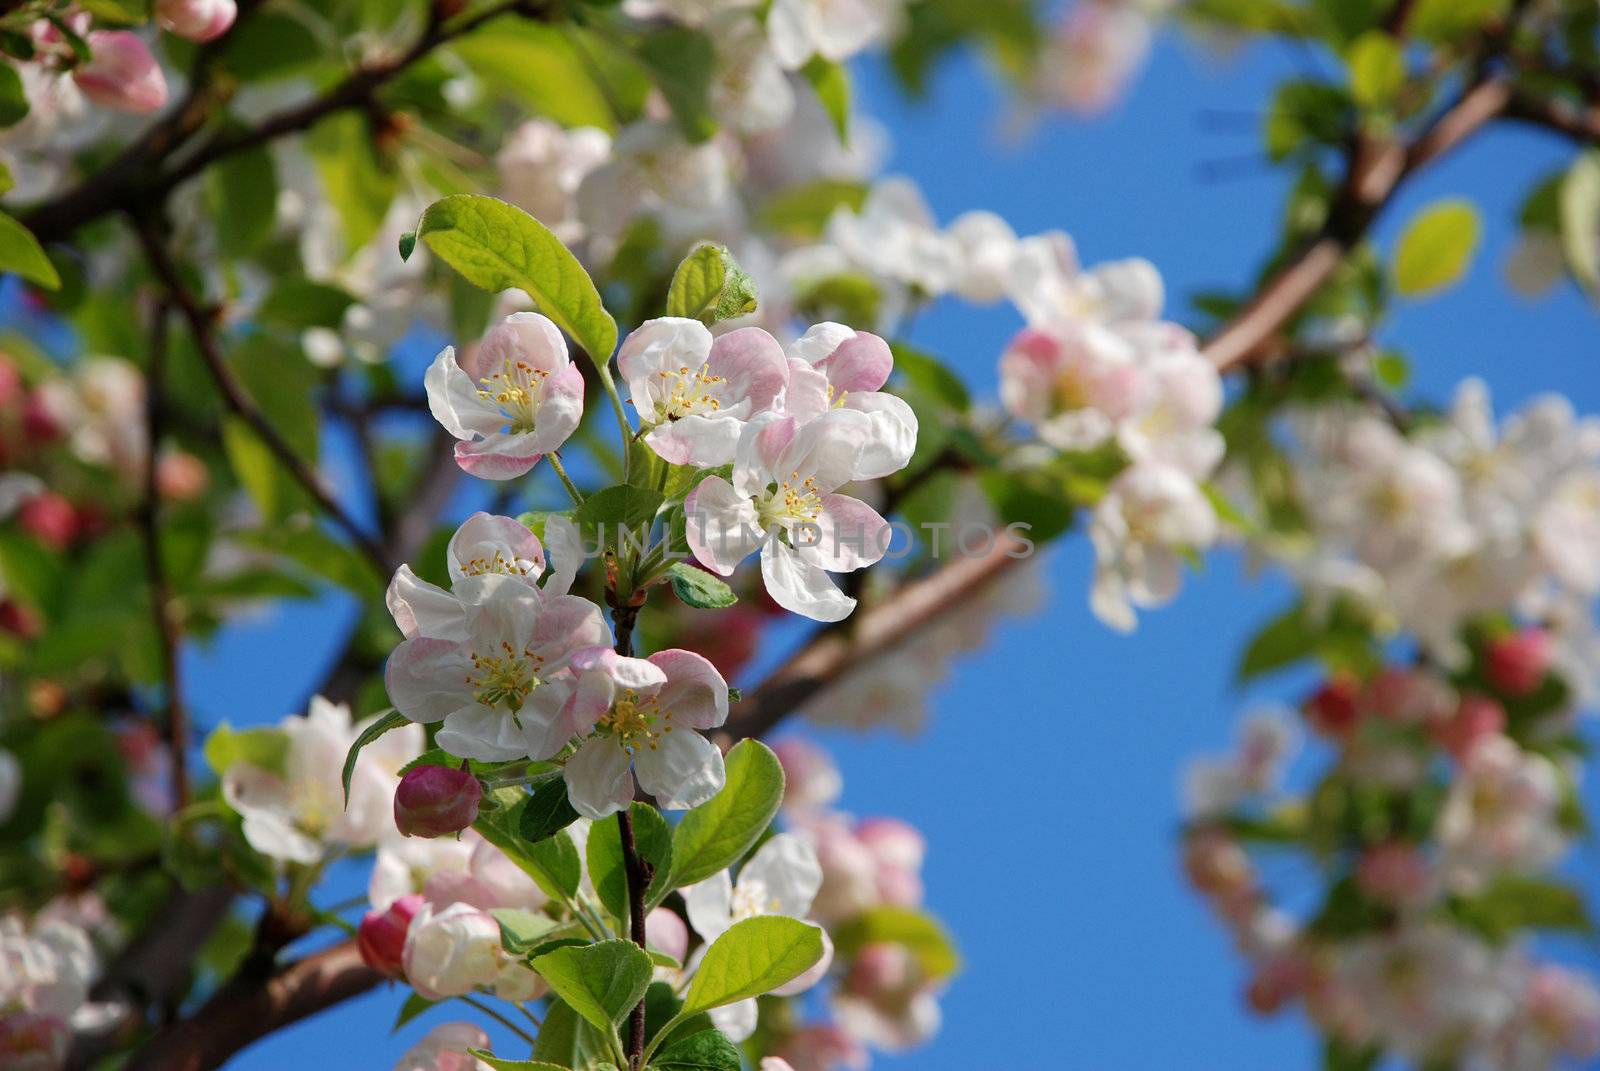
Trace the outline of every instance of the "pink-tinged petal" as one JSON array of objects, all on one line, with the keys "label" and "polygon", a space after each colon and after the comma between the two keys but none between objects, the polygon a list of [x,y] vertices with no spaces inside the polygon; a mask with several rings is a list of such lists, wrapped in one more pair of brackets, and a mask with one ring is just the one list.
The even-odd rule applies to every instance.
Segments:
[{"label": "pink-tinged petal", "polygon": [[472,377],[481,378],[511,365],[522,364],[539,371],[552,374],[562,371],[571,365],[565,340],[556,325],[545,316],[532,312],[518,312],[510,315],[487,331],[470,359],[470,366],[463,369]]},{"label": "pink-tinged petal", "polygon": [[851,338],[841,343],[832,354],[819,364],[818,368],[826,374],[835,391],[877,391],[886,382],[893,367],[893,357],[888,344],[879,336],[865,332],[856,332]]},{"label": "pink-tinged petal", "polygon": [[697,560],[711,570],[723,576],[731,575],[740,562],[760,548],[766,537],[760,528],[755,508],[748,497],[737,492],[727,480],[711,475],[701,481],[685,500],[686,538]]},{"label": "pink-tinged petal", "polygon": [[651,429],[644,440],[659,457],[671,464],[711,467],[729,463],[734,459],[744,422],[733,417],[689,415]]},{"label": "pink-tinged petal", "polygon": [[748,498],[765,491],[774,478],[776,468],[795,437],[800,425],[793,417],[773,414],[764,414],[746,425],[737,447],[734,461],[733,482],[740,494]]},{"label": "pink-tinged petal", "polygon": [[448,591],[418,578],[408,565],[401,565],[392,579],[386,593],[386,605],[402,633],[409,639],[421,635],[458,642],[466,638],[460,601]]},{"label": "pink-tinged petal", "polygon": [[479,435],[487,436],[498,432],[506,423],[505,417],[496,406],[482,399],[472,378],[458,365],[454,349],[448,346],[435,359],[425,374],[424,383],[430,412],[446,431],[459,440],[470,440]]},{"label": "pink-tinged petal", "polygon": [[798,339],[791,343],[788,351],[792,358],[811,366],[820,365],[843,343],[855,335],[855,329],[835,322],[824,322],[812,326]]},{"label": "pink-tinged petal", "polygon": [[699,369],[706,361],[714,341],[709,331],[699,320],[677,317],[664,317],[645,321],[624,340],[617,356],[619,370],[628,383],[630,394],[642,421],[655,422],[656,401],[661,397],[662,372],[675,373],[681,368]]},{"label": "pink-tinged petal", "polygon": [[724,758],[716,745],[693,730],[682,728],[663,733],[647,748],[640,750],[634,757],[635,772],[641,787],[655,798],[662,808],[675,810],[695,807],[714,796],[725,784]]},{"label": "pink-tinged petal", "polygon": [[880,560],[887,549],[891,535],[888,522],[866,503],[849,496],[834,494],[825,497],[816,522],[816,529],[802,534],[815,539],[802,547],[802,557],[830,572],[849,572],[869,566]]},{"label": "pink-tinged petal", "polygon": [[564,773],[570,803],[580,814],[592,820],[602,819],[630,805],[633,795],[633,778],[630,772],[630,755],[611,737],[594,737],[585,742],[566,763]]},{"label": "pink-tinged petal", "polygon": [[685,725],[700,729],[711,729],[722,725],[728,716],[728,684],[712,663],[697,653],[679,649],[669,649],[652,654],[647,660],[661,673],[665,683],[657,694],[658,703],[662,710],[672,712],[674,726]]},{"label": "pink-tinged petal", "polygon": [[529,647],[544,599],[539,592],[511,577],[491,573],[480,576],[464,578],[456,583],[454,591],[462,603],[469,649],[478,652],[499,652],[507,645],[514,651],[522,651]]},{"label": "pink-tinged petal", "polygon": [[1055,381],[1063,359],[1064,348],[1056,335],[1034,328],[1025,328],[1012,338],[1000,360],[1000,399],[1009,412],[1022,420],[1037,422],[1049,415],[1054,405]]},{"label": "pink-tinged petal", "polygon": [[459,757],[488,762],[506,761],[529,757],[523,731],[508,710],[488,707],[475,703],[449,715],[436,735],[436,743],[451,754]]},{"label": "pink-tinged petal", "polygon": [[541,589],[548,595],[563,595],[569,592],[584,559],[584,548],[577,525],[568,517],[558,514],[547,517],[545,525],[545,545],[551,560],[551,574]]},{"label": "pink-tinged petal", "polygon": [[530,632],[529,646],[533,653],[544,659],[541,675],[547,675],[565,666],[573,655],[581,650],[610,644],[611,636],[599,606],[585,598],[569,595],[547,595]]},{"label": "pink-tinged petal", "polygon": [[776,477],[790,480],[811,477],[818,492],[826,494],[856,478],[863,449],[873,437],[873,422],[866,414],[850,409],[834,409],[800,428],[771,469]]},{"label": "pink-tinged petal", "polygon": [[73,72],[73,81],[90,101],[102,107],[133,113],[146,113],[159,109],[166,103],[168,92],[163,72],[145,42],[134,32],[122,30],[98,30],[88,34],[86,39],[91,53],[90,61]]},{"label": "pink-tinged petal", "polygon": [[447,640],[419,636],[403,641],[390,656],[385,669],[385,682],[388,693],[397,710],[410,720],[425,723],[437,722],[472,702],[464,683],[471,669],[470,661],[462,654],[458,644]]},{"label": "pink-tinged petal", "polygon": [[778,833],[761,845],[740,870],[739,886],[762,889],[766,912],[802,919],[809,914],[814,900],[822,886],[823,872],[815,849],[809,837],[793,833]]},{"label": "pink-tinged petal", "polygon": [[781,345],[766,331],[757,327],[739,328],[715,339],[707,359],[707,371],[726,380],[722,390],[725,406],[738,401],[748,401],[749,407],[742,415],[746,418],[772,408],[788,382],[788,364]]},{"label": "pink-tinged petal", "polygon": [[515,479],[529,472],[543,455],[539,452],[527,452],[522,443],[531,436],[525,435],[504,436],[498,432],[478,442],[457,442],[454,451],[454,457],[459,467],[468,474],[482,479],[497,480]]},{"label": "pink-tinged petal", "polygon": [[575,653],[571,659],[572,668],[582,674],[600,674],[608,678],[616,688],[636,690],[655,689],[669,682],[668,674],[651,659],[636,658],[622,655],[610,647],[594,646]]},{"label": "pink-tinged petal", "polygon": [[586,651],[574,656],[574,669],[579,674],[561,715],[571,736],[585,736],[592,731],[599,719],[610,710],[616,695],[616,685],[612,678],[604,672],[585,672],[579,663],[585,660]]},{"label": "pink-tinged petal", "polygon": [[504,573],[521,579],[531,586],[539,579],[545,568],[545,555],[540,541],[526,526],[514,518],[478,512],[471,515],[454,534],[447,547],[448,570],[453,580],[491,573]]},{"label": "pink-tinged petal", "polygon": [[1098,265],[1086,273],[1098,285],[1103,306],[1103,318],[1107,320],[1153,320],[1159,317],[1164,301],[1164,287],[1159,271],[1148,261],[1141,258],[1130,258]]},{"label": "pink-tinged petal", "polygon": [[802,616],[819,621],[837,621],[847,617],[854,609],[857,601],[841,593],[823,569],[800,558],[792,548],[775,540],[764,545],[761,556],[761,571],[766,590],[780,606]]},{"label": "pink-tinged petal", "polygon": [[872,422],[871,433],[863,447],[855,472],[856,479],[875,479],[887,476],[904,468],[909,462],[915,451],[919,428],[915,412],[903,399],[885,392],[858,392],[845,397],[845,408],[867,414]]},{"label": "pink-tinged petal", "polygon": [[529,757],[536,760],[543,760],[555,757],[576,733],[568,716],[572,709],[576,686],[575,680],[568,675],[555,679],[545,679],[529,694],[517,712],[517,721],[521,727],[522,745]]},{"label": "pink-tinged petal", "polygon": [[819,416],[828,411],[832,404],[827,377],[800,359],[791,358],[789,383],[784,396],[782,411],[802,424]]},{"label": "pink-tinged petal", "polygon": [[584,383],[581,371],[577,365],[569,363],[544,380],[534,414],[534,431],[530,434],[541,453],[549,453],[558,450],[577,429],[582,420],[584,401]]}]

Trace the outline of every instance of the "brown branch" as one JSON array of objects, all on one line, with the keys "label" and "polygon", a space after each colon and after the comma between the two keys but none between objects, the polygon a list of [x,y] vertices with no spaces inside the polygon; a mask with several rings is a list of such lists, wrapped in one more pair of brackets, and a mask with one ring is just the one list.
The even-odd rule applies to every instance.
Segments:
[{"label": "brown branch", "polygon": [[160,651],[166,704],[165,731],[170,754],[173,807],[180,810],[189,804],[188,756],[191,744],[191,729],[183,694],[179,663],[179,626],[171,610],[171,593],[162,556],[160,537],[160,490],[158,472],[158,449],[164,424],[164,395],[168,306],[159,301],[154,309],[149,362],[146,379],[146,445],[143,496],[137,514],[145,560],[153,620]]},{"label": "brown branch", "polygon": [[159,1035],[130,1058],[125,1071],[206,1071],[222,1066],[227,1059],[251,1043],[275,1031],[370,990],[382,980],[381,975],[363,963],[353,940],[347,940],[280,968],[265,978],[238,977],[217,991],[192,1017]]},{"label": "brown branch", "polygon": [[184,283],[151,215],[143,213],[133,217],[135,228],[150,265],[189,325],[197,350],[230,409],[251,428],[277,460],[327,515],[345,532],[381,579],[387,579],[392,569],[383,549],[364,531],[322,485],[316,473],[300,458],[250,396],[221,355],[211,314]]},{"label": "brown branch", "polygon": [[[370,105],[377,90],[439,47],[503,15],[517,13],[532,18],[549,18],[549,5],[538,0],[508,0],[451,24],[435,19],[413,45],[398,56],[357,69],[319,97],[267,117],[248,129],[216,134],[184,160],[167,169],[166,161],[214,118],[231,97],[234,89],[230,81],[214,77],[223,37],[202,48],[190,80],[193,87],[180,104],[153,125],[117,157],[78,186],[23,213],[20,219],[42,243],[64,239],[83,225],[112,212],[138,210],[141,206],[161,202],[178,186],[221,159],[265,144],[281,136],[305,131],[320,120],[345,109]],[[231,33],[259,0],[245,0]]]},{"label": "brown branch", "polygon": [[1525,91],[1518,91],[1512,95],[1505,112],[1507,118],[1522,121],[1554,131],[1588,146],[1600,146],[1600,103],[1579,103],[1561,98],[1544,96]]}]

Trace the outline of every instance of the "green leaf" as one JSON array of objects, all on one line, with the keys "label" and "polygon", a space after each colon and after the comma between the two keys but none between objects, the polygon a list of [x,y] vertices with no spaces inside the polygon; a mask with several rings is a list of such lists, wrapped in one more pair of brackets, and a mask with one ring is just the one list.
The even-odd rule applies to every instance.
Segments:
[{"label": "green leaf", "polygon": [[497,1057],[485,1050],[476,1048],[466,1050],[478,1060],[497,1071],[567,1071],[561,1065],[535,1060],[513,1060]]},{"label": "green leaf", "polygon": [[1567,261],[1572,273],[1592,295],[1600,297],[1600,149],[1589,149],[1579,156],[1561,182],[1559,197],[1560,232]]},{"label": "green leaf", "polygon": [[223,61],[234,76],[243,81],[256,82],[291,77],[324,58],[325,53],[316,33],[299,18],[277,10],[254,11],[249,19],[240,19],[221,42]]},{"label": "green leaf", "polygon": [[830,119],[841,143],[848,143],[851,102],[851,86],[847,69],[840,63],[827,60],[819,55],[812,58],[800,72],[813,87],[824,110]]},{"label": "green leaf", "polygon": [[0,127],[9,127],[18,123],[29,113],[29,103],[20,76],[15,67],[9,64],[0,64]]},{"label": "green leaf", "polygon": [[668,567],[667,574],[675,594],[685,603],[693,607],[703,609],[717,609],[735,605],[738,597],[727,583],[705,570],[678,560]]},{"label": "green leaf", "polygon": [[619,64],[606,48],[608,42],[565,23],[558,28],[515,17],[500,19],[456,41],[449,47],[479,76],[490,90],[508,96],[526,109],[566,127],[592,126],[614,132],[619,120],[608,94],[614,98],[627,118],[641,105],[649,86],[636,65],[626,58]]},{"label": "green leaf", "polygon": [[413,991],[407,998],[398,1012],[395,1022],[391,1028],[391,1032],[397,1031],[403,1026],[440,1002],[426,999]]},{"label": "green leaf", "polygon": [[717,131],[717,122],[710,103],[711,80],[716,64],[715,49],[709,37],[699,31],[680,26],[665,26],[645,34],[636,46],[636,54],[667,102],[685,139],[691,143],[704,142]]},{"label": "green leaf", "polygon": [[1466,270],[1479,238],[1480,224],[1477,208],[1464,198],[1437,201],[1413,218],[1400,238],[1395,254],[1394,267],[1396,285],[1399,293],[1406,296],[1415,296],[1437,290],[1456,282]]},{"label": "green leaf", "polygon": [[1522,929],[1547,929],[1591,933],[1594,929],[1582,893],[1570,887],[1537,878],[1507,875],[1496,879],[1481,892],[1454,904],[1458,917],[1493,941],[1502,941]]},{"label": "green leaf", "polygon": [[494,198],[460,193],[435,202],[424,211],[416,232],[419,240],[476,286],[494,292],[512,288],[522,288],[546,315],[583,347],[600,368],[608,362],[617,339],[617,325],[604,308],[593,281],[574,256],[549,229],[521,209]]},{"label": "green leaf", "polygon": [[533,879],[549,897],[565,900],[571,898],[581,879],[581,864],[571,839],[564,831],[532,845],[524,843],[520,835],[522,813],[529,800],[528,793],[514,787],[503,787],[492,792],[493,807],[481,809],[473,828]]},{"label": "green leaf", "polygon": [[729,251],[720,244],[707,242],[699,245],[679,264],[670,286],[667,301],[667,315],[698,319],[708,325],[754,312],[758,305],[754,280],[739,267]]},{"label": "green leaf", "polygon": [[681,1014],[687,1015],[766,994],[799,976],[822,959],[824,946],[821,928],[784,916],[765,914],[735,923],[709,947],[690,985]]},{"label": "green leaf", "polygon": [[147,21],[150,15],[150,5],[148,0],[79,0],[78,6],[96,17],[99,21],[121,25],[131,25]]},{"label": "green leaf", "polygon": [[891,344],[894,361],[894,370],[913,386],[958,412],[966,412],[970,407],[970,394],[961,379],[934,356],[907,344],[897,342]]},{"label": "green leaf", "polygon": [[278,281],[267,295],[256,313],[260,320],[299,330],[312,327],[337,328],[341,326],[345,312],[355,301],[354,297],[342,287],[302,277],[292,277]]},{"label": "green leaf", "polygon": [[281,775],[285,772],[288,749],[288,736],[280,729],[261,727],[235,731],[228,722],[223,722],[207,736],[203,749],[203,755],[209,767],[219,778],[235,763],[242,762]]},{"label": "green leaf", "polygon": [[358,737],[350,748],[345,758],[341,775],[345,804],[348,805],[351,782],[360,752],[363,748],[391,730],[411,723],[409,719],[395,710],[390,710],[371,723]]},{"label": "green leaf", "polygon": [[536,786],[522,811],[520,829],[521,838],[530,845],[541,842],[567,827],[579,817],[569,800],[565,780],[558,776]]},{"label": "green leaf", "polygon": [[[613,818],[591,824],[586,851],[590,880],[602,905],[618,920],[629,919],[629,901],[618,824]],[[658,811],[646,803],[633,802],[630,809],[638,854],[653,870],[653,876],[644,896],[647,910],[659,904],[670,889],[667,883],[671,870],[673,845],[671,829]]]},{"label": "green leaf", "polygon": [[1282,84],[1276,92],[1266,117],[1264,135],[1267,152],[1273,160],[1281,160],[1302,148],[1337,144],[1345,137],[1349,99],[1341,88],[1314,81],[1290,81]]},{"label": "green leaf", "polygon": [[55,290],[60,288],[61,282],[59,274],[32,233],[22,224],[7,214],[0,212],[0,271],[14,273],[46,289]]},{"label": "green leaf", "polygon": [[548,916],[522,909],[506,908],[496,908],[489,912],[500,925],[503,948],[512,955],[522,955],[539,946],[549,934],[560,928],[561,924]]},{"label": "green leaf", "polygon": [[531,966],[548,982],[552,991],[588,1022],[604,1030],[609,1030],[643,999],[651,979],[652,967],[648,954],[630,941],[609,940],[586,946],[571,946],[560,948],[532,960]]},{"label": "green leaf", "polygon": [[865,202],[867,188],[863,183],[834,179],[821,179],[788,188],[772,197],[759,211],[761,226],[798,241],[819,238],[835,210],[841,208],[857,213]]},{"label": "green leaf", "polygon": [[207,170],[207,174],[219,249],[224,256],[237,258],[255,251],[271,234],[275,226],[278,189],[272,154],[264,147],[256,147],[247,151],[227,156]]},{"label": "green leaf", "polygon": [[1005,525],[1015,524],[1027,526],[1024,534],[1036,543],[1045,543],[1069,529],[1075,517],[1073,503],[1063,488],[1054,487],[1044,474],[1035,474],[992,471],[980,474],[978,482]]},{"label": "green leaf", "polygon": [[740,1071],[742,1065],[739,1051],[728,1038],[715,1028],[699,1032],[675,1042],[658,1053],[651,1061],[649,1066],[656,1071]]},{"label": "green leaf", "polygon": [[1351,95],[1359,106],[1370,109],[1387,107],[1392,103],[1405,81],[1406,72],[1404,55],[1396,39],[1382,30],[1372,30],[1363,34],[1352,43],[1346,55],[1349,70]]},{"label": "green leaf", "polygon": [[927,978],[937,981],[953,975],[960,969],[960,958],[949,936],[940,923],[927,914],[914,909],[890,906],[882,906],[870,909],[841,926],[835,934],[835,942],[842,956],[847,956],[869,944],[892,943],[906,946]]},{"label": "green leaf", "polygon": [[776,815],[784,795],[784,772],[775,754],[764,743],[745,739],[730,750],[725,758],[726,780],[722,789],[711,799],[685,813],[676,828],[673,839],[671,887],[677,888],[703,880],[734,863],[751,849]]},{"label": "green leaf", "polygon": [[363,113],[348,111],[334,115],[315,126],[306,140],[329,200],[337,210],[343,233],[346,257],[353,255],[379,232],[398,187],[398,173],[377,156],[373,134]]},{"label": "green leaf", "polygon": [[662,494],[653,489],[626,484],[617,484],[593,493],[575,510],[574,519],[586,540],[591,540],[613,552],[624,546],[644,546],[656,514],[664,500]]}]

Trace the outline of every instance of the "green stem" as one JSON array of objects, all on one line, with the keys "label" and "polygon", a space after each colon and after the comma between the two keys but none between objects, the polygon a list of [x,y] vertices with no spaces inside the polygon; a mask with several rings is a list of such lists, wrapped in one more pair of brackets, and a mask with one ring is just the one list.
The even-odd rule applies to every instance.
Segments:
[{"label": "green stem", "polygon": [[531,1045],[535,1044],[535,1038],[520,1027],[516,1023],[487,1004],[469,994],[460,996],[459,999],[486,1015],[494,1019]]},{"label": "green stem", "polygon": [[568,475],[563,464],[556,453],[550,453],[548,458],[553,469],[571,497],[575,505],[582,505],[584,497]]}]

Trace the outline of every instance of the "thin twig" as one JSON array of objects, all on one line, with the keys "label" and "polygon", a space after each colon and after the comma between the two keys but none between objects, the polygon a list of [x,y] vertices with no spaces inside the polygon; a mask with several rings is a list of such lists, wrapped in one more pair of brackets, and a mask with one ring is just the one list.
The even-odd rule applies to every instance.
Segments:
[{"label": "thin twig", "polygon": [[179,663],[180,629],[171,611],[171,595],[161,551],[159,518],[160,496],[157,455],[164,424],[164,401],[168,306],[163,300],[154,309],[146,384],[146,444],[143,497],[137,512],[144,553],[153,620],[160,650],[166,706],[165,731],[170,754],[173,807],[180,810],[189,804],[188,758],[191,745],[191,730],[183,693]]},{"label": "thin twig", "polygon": [[183,281],[150,213],[133,216],[135,227],[150,265],[187,321],[199,353],[231,411],[250,426],[275,457],[327,515],[345,532],[380,578],[387,579],[392,569],[383,550],[324,488],[314,471],[300,458],[247,393],[222,356],[211,316]]}]

